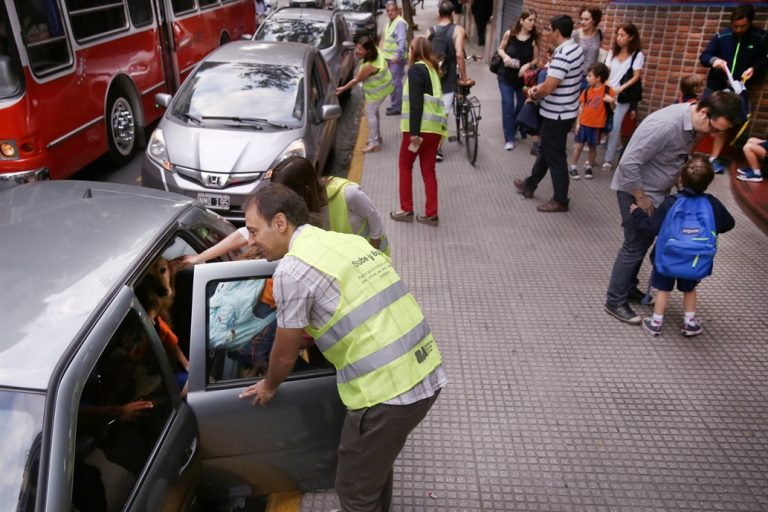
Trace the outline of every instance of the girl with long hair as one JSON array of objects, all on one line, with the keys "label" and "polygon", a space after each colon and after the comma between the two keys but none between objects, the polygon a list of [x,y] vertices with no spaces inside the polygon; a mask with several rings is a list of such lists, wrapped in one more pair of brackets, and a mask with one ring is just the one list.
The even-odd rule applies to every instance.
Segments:
[{"label": "girl with long hair", "polygon": [[498,53],[502,58],[504,65],[498,73],[498,80],[502,103],[502,123],[506,150],[512,150],[515,146],[517,126],[517,117],[525,101],[524,90],[524,73],[530,68],[535,68],[539,50],[539,36],[536,26],[537,13],[530,9],[522,12],[515,25],[504,33],[498,48]]},{"label": "girl with long hair", "polygon": [[[613,117],[613,128],[609,135],[603,168],[605,170],[611,170],[616,151],[621,138],[621,128],[624,117],[635,104],[622,99],[621,93],[636,83],[641,79],[645,56],[642,51],[639,31],[633,23],[623,23],[616,28],[614,41],[605,63],[610,69],[608,84],[616,95],[617,101]],[[624,77],[630,75],[629,80],[621,81]]]},{"label": "girl with long hair", "polygon": [[339,95],[350,89],[358,83],[363,83],[363,89],[366,102],[365,111],[368,121],[368,128],[369,132],[368,145],[362,150],[364,153],[375,152],[380,149],[381,138],[379,128],[380,123],[379,108],[388,95],[395,89],[392,80],[392,76],[382,52],[379,52],[373,40],[366,36],[362,36],[356,45],[355,52],[361,62],[358,74],[346,84],[336,89],[336,94]]}]

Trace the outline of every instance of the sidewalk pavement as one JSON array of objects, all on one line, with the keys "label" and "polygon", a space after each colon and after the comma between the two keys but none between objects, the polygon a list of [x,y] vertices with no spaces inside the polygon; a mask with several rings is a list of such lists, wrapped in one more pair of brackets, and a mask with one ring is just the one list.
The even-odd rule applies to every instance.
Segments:
[{"label": "sidewalk pavement", "polygon": [[[540,214],[534,207],[552,197],[551,181],[547,176],[532,200],[516,194],[511,180],[528,175],[533,163],[528,139],[510,153],[503,150],[498,88],[485,63],[468,63],[469,73],[478,82],[473,91],[482,102],[481,135],[477,167],[469,166],[461,145],[446,144],[446,160],[438,164],[440,227],[392,222],[387,213],[397,208],[398,119],[383,116],[383,151],[365,156],[362,187],[380,209],[392,246],[395,265],[425,311],[443,355],[450,382],[425,420],[412,434],[395,467],[394,511],[768,510],[768,332],[765,261],[768,238],[738,209],[725,176],[718,176],[710,189],[736,217],[736,228],[721,238],[714,274],[700,285],[698,313],[705,333],[693,339],[681,337],[682,295],[674,292],[661,338],[650,338],[637,326],[624,325],[602,311],[611,267],[622,240],[615,193],[609,190],[611,173],[597,169],[595,180],[571,182],[571,209],[568,213]],[[327,511],[339,506],[333,490],[304,495],[303,511]],[[433,2],[416,18],[423,31],[433,22],[423,14],[437,11]],[[423,189],[416,169],[416,211],[423,210]],[[650,265],[644,262],[640,282],[648,282]],[[650,315],[650,307],[636,306],[639,313]]]}]

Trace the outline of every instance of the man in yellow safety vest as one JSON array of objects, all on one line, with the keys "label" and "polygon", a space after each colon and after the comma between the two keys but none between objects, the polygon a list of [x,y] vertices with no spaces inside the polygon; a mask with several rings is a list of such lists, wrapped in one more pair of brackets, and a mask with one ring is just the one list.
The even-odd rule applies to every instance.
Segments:
[{"label": "man in yellow safety vest", "polygon": [[309,217],[304,199],[286,187],[271,183],[258,189],[244,207],[250,245],[259,246],[268,261],[281,260],[274,273],[273,293],[277,308],[277,331],[266,378],[243,391],[239,398],[250,398],[254,405],[266,405],[291,371],[302,346],[304,332],[311,336],[323,354],[337,369],[337,387],[342,401],[348,409],[339,443],[336,488],[343,512],[389,511],[391,506],[393,465],[409,434],[424,418],[447,381],[436,342],[420,308],[395,271],[388,256],[373,248],[363,237],[326,231],[307,224]]},{"label": "man in yellow safety vest", "polygon": [[397,4],[394,0],[389,0],[386,4],[386,13],[390,20],[386,26],[384,31],[382,52],[392,75],[392,80],[395,88],[390,96],[391,104],[386,110],[386,115],[400,115],[401,111],[403,81],[404,77],[404,71],[407,59],[407,36],[408,26],[406,21],[400,16]]}]

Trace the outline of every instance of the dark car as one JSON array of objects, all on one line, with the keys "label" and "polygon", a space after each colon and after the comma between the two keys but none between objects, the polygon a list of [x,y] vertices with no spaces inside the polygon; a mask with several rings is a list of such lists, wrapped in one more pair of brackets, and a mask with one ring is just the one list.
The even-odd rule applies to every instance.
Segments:
[{"label": "dark car", "polygon": [[264,41],[276,41],[300,43],[309,45],[318,49],[327,63],[335,84],[343,85],[351,79],[354,71],[355,59],[354,52],[355,46],[351,39],[349,29],[343,15],[336,11],[295,7],[285,7],[274,11],[258,29],[253,40]]},{"label": "dark car", "polygon": [[[237,398],[244,388],[262,378],[266,363],[262,349],[258,368],[255,362],[255,342],[250,338],[240,344],[220,344],[212,327],[222,315],[215,300],[224,276],[251,280],[264,287],[276,264],[258,260],[206,264],[180,271],[171,280],[168,260],[202,251],[231,233],[234,227],[193,199],[146,188],[90,182],[54,181],[21,185],[0,193],[0,280],[4,286],[0,299],[0,423],[3,437],[0,452],[3,468],[0,499],[4,509],[25,511],[114,510],[188,510],[196,503],[211,503],[216,509],[233,496],[259,495],[280,490],[333,487],[336,452],[344,410],[337,393],[334,370],[310,347],[268,408],[259,408]],[[178,346],[149,317],[161,289],[172,290],[172,301],[164,303]],[[179,347],[188,359],[188,396],[182,399],[184,373],[173,349]],[[262,317],[265,328],[258,335],[267,344],[275,324]]]},{"label": "dark car", "polygon": [[353,39],[356,42],[361,36],[368,36],[377,42],[378,36],[376,16],[378,12],[375,0],[334,0],[334,7],[342,13],[346,20]]}]

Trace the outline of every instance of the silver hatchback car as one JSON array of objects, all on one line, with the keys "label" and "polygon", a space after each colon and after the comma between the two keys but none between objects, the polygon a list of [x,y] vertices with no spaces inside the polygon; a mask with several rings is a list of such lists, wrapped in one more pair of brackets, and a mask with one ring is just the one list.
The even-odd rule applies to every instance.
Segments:
[{"label": "silver hatchback car", "polygon": [[36,511],[146,511],[204,509],[233,510],[235,502],[274,491],[332,487],[344,408],[337,395],[334,371],[313,346],[308,347],[269,408],[255,407],[237,395],[262,377],[274,335],[273,311],[262,293],[276,264],[260,260],[214,262],[175,272],[167,260],[201,252],[232,232],[233,226],[192,198],[137,187],[74,181],[50,181],[18,186],[0,193],[0,326],[0,412],[2,477],[0,481],[0,502],[5,510]]},{"label": "silver hatchback car", "polygon": [[239,221],[243,219],[242,204],[270,168],[288,156],[305,156],[322,172],[334,144],[337,124],[342,111],[335,93],[335,84],[319,51],[305,44],[257,41],[237,41],[219,48],[200,63],[173,98],[160,93],[156,98],[158,104],[168,108],[149,141],[142,166],[142,185],[183,194],[197,199],[226,218]]}]

